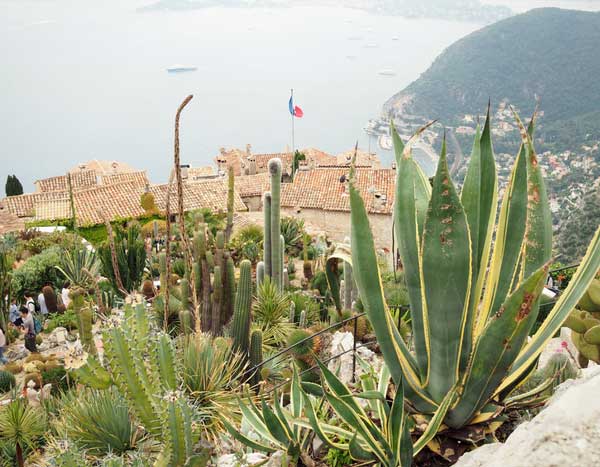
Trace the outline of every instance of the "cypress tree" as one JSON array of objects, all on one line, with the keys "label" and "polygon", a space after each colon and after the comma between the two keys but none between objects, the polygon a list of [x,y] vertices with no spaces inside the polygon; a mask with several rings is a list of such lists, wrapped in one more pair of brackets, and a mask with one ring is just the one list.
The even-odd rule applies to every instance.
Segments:
[{"label": "cypress tree", "polygon": [[5,187],[6,196],[12,196],[19,195],[23,194],[23,187],[21,183],[15,175],[8,175]]}]

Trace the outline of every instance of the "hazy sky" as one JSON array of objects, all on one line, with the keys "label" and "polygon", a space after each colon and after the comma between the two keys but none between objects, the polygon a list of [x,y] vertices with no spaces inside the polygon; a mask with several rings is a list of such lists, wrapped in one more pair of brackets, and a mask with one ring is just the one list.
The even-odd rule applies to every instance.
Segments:
[{"label": "hazy sky", "polygon": [[[171,164],[173,115],[179,102],[189,93],[196,95],[182,119],[182,159],[195,165],[210,164],[221,146],[243,147],[250,142],[256,152],[279,152],[291,146],[290,117],[286,107],[291,86],[306,117],[296,121],[296,147],[317,147],[333,153],[348,150],[357,140],[365,150],[369,142],[362,129],[369,118],[377,117],[384,101],[418,77],[439,53],[454,41],[481,27],[477,24],[448,21],[378,16],[355,10],[329,8],[259,9],[216,9],[181,12],[135,13],[135,8],[151,2],[138,0],[37,0],[0,0],[0,191],[8,174],[16,173],[28,191],[36,179],[63,174],[70,167],[89,159],[121,160],[148,171],[153,182],[165,181]],[[500,1],[514,8],[556,6],[600,8],[600,1]],[[175,75],[166,73],[166,67],[179,63],[198,67],[198,72]],[[392,70],[396,76],[380,75],[381,70]]]}]

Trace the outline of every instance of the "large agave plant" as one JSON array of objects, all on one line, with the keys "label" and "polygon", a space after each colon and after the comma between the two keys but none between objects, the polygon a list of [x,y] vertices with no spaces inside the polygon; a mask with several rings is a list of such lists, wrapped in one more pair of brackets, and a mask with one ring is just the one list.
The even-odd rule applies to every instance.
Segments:
[{"label": "large agave plant", "polygon": [[403,383],[405,398],[414,411],[441,417],[447,426],[455,428],[491,419],[502,411],[504,398],[529,374],[545,344],[556,332],[588,286],[600,265],[600,240],[597,232],[576,274],[545,321],[531,339],[527,339],[538,314],[539,300],[545,281],[552,250],[552,230],[548,199],[532,141],[533,119],[527,131],[515,114],[521,132],[522,144],[504,195],[496,224],[498,183],[492,146],[489,113],[482,132],[478,128],[464,185],[460,194],[450,178],[444,144],[432,186],[410,154],[411,139],[405,147],[393,130],[397,167],[397,179],[394,211],[395,230],[409,294],[415,352],[409,349],[400,336],[384,300],[373,239],[364,203],[352,179],[350,185],[352,263],[359,292],[392,378],[399,385]]}]

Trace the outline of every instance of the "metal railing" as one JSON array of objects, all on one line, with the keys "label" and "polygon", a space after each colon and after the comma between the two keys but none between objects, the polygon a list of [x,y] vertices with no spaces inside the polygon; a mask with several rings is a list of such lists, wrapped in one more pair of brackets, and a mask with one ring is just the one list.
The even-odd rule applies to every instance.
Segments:
[{"label": "metal railing", "polygon": [[[367,314],[363,312],[335,323],[283,349],[246,371],[246,375],[251,375],[258,371],[267,364],[280,358],[292,353],[294,349],[309,341],[313,340],[314,338],[329,332],[345,327],[345,325],[352,322],[353,330],[353,345],[352,347],[321,361],[321,363],[326,364],[351,352],[352,352],[352,381],[355,382],[356,372],[356,368],[357,350],[362,347],[368,347],[377,343],[376,338],[366,342],[358,343],[356,337],[358,329],[358,320]],[[402,319],[403,312],[409,311],[407,306],[395,307],[391,309],[398,313],[398,327],[400,327]],[[286,379],[265,392],[270,393],[274,391],[288,383],[290,379]],[[314,365],[309,368],[302,371],[300,376],[318,369],[319,365]]]}]

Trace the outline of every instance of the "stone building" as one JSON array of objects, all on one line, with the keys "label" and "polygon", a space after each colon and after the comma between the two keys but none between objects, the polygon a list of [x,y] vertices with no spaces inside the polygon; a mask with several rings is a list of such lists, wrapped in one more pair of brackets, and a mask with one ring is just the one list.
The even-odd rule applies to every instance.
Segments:
[{"label": "stone building", "polygon": [[[314,232],[323,231],[334,241],[343,241],[350,233],[349,172],[349,166],[336,166],[299,172],[292,183],[282,183],[281,197],[282,214],[305,219],[306,227]],[[356,183],[367,208],[376,246],[388,251],[392,249],[392,211],[395,181],[395,169],[375,169],[368,167],[356,167]]]}]

